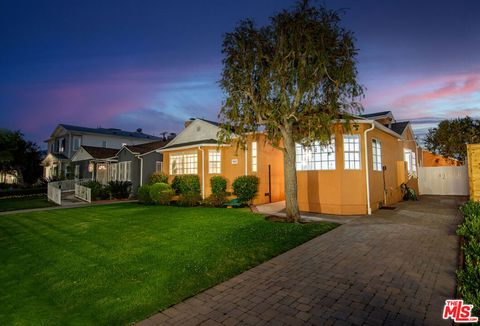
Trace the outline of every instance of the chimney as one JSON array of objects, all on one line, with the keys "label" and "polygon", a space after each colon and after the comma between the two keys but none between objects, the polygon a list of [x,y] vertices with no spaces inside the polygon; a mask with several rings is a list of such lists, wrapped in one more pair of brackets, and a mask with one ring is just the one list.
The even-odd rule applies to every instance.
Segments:
[{"label": "chimney", "polygon": [[184,127],[186,128],[196,119],[194,118],[190,118],[190,119],[184,122]]}]

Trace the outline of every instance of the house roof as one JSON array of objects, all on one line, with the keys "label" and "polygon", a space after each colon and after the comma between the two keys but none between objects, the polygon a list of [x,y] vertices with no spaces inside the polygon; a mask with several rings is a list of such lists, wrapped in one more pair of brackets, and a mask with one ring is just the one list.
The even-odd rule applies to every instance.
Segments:
[{"label": "house roof", "polygon": [[174,144],[172,145],[163,147],[162,150],[165,149],[170,149],[174,148],[185,147],[203,144],[218,144],[218,141],[214,139],[205,139],[207,140],[202,140],[187,142]]},{"label": "house roof", "polygon": [[142,144],[138,145],[128,145],[123,147],[125,147],[129,150],[134,153],[144,154],[153,151],[162,147],[166,145],[169,141],[170,140],[158,140],[160,141],[156,141]]},{"label": "house roof", "polygon": [[405,121],[403,122],[399,122],[393,123],[389,125],[384,125],[393,131],[400,135],[402,135],[405,130],[410,123],[409,121]]},{"label": "house roof", "polygon": [[95,159],[105,159],[115,157],[117,152],[118,152],[118,149],[110,148],[99,147],[91,146],[81,145],[82,148]]},{"label": "house roof", "polygon": [[133,138],[146,139],[158,140],[161,138],[155,136],[136,131],[125,131],[120,129],[114,128],[92,128],[72,125],[64,124],[60,124],[58,125],[69,131],[85,132],[106,135],[117,136]]},{"label": "house roof", "polygon": [[371,119],[372,118],[380,117],[390,115],[392,115],[392,112],[390,111],[380,111],[382,112],[377,112],[365,114],[361,114],[360,117],[367,118]]}]

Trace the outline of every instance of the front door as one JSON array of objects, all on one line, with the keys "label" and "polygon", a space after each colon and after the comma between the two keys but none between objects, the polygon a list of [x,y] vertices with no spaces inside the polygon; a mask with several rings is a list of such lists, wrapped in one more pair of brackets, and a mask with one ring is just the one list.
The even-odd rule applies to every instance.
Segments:
[{"label": "front door", "polygon": [[108,180],[107,179],[108,176],[107,171],[107,164],[105,163],[97,163],[96,174],[96,180],[102,184],[106,184]]}]

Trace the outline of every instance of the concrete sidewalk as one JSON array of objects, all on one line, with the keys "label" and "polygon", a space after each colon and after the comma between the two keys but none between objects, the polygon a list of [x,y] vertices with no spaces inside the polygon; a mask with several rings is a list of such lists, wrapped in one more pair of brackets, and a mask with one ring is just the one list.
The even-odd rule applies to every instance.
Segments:
[{"label": "concrete sidewalk", "polygon": [[455,277],[459,246],[455,230],[461,219],[457,206],[465,199],[457,197],[422,196],[418,202],[402,202],[395,211],[380,210],[369,216],[359,217],[329,232],[293,249],[231,279],[150,317],[138,324],[145,325],[355,325],[451,325],[451,321],[442,320],[442,310],[446,299],[455,297]]}]

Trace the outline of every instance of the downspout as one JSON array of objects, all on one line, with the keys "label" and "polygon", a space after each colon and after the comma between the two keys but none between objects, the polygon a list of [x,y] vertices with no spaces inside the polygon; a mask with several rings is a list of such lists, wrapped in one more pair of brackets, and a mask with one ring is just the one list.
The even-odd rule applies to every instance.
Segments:
[{"label": "downspout", "polygon": [[246,177],[248,174],[248,162],[247,164],[248,158],[248,153],[246,145],[244,150],[245,158],[245,164],[244,173]]},{"label": "downspout", "polygon": [[365,172],[366,178],[366,184],[367,204],[367,214],[371,216],[371,212],[370,196],[369,177],[369,173],[368,152],[368,148],[367,133],[375,128],[374,123],[375,122],[371,122],[371,126],[370,128],[365,130],[364,133],[365,154],[365,168],[366,174]]},{"label": "downspout", "polygon": [[143,184],[143,158],[140,156],[137,157],[140,159],[140,180],[139,185],[142,186]]},{"label": "downspout", "polygon": [[205,162],[204,158],[205,158],[204,152],[204,148],[203,150],[199,145],[198,149],[202,152],[202,197],[204,200],[205,196]]}]

